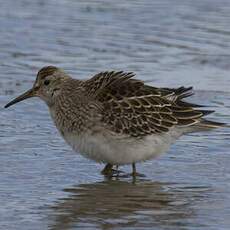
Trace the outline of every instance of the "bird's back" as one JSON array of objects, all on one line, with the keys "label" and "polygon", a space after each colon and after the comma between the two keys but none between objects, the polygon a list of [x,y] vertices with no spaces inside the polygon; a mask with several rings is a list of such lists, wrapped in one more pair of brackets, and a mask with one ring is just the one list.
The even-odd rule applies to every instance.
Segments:
[{"label": "bird's back", "polygon": [[111,71],[113,72],[103,72],[96,75],[92,78],[83,83],[88,95],[96,100],[102,107],[102,122],[106,124],[110,129],[117,133],[124,134],[135,137],[142,137],[148,135],[166,133],[173,128],[184,128],[191,131],[212,128],[222,125],[221,123],[214,122],[205,120],[203,117],[213,112],[209,110],[201,110],[199,105],[189,103],[184,101],[183,99],[192,95],[192,87],[187,88],[181,87],[176,89],[166,88],[158,88],[147,85],[142,81],[133,78],[134,74],[133,73],[117,72]]}]

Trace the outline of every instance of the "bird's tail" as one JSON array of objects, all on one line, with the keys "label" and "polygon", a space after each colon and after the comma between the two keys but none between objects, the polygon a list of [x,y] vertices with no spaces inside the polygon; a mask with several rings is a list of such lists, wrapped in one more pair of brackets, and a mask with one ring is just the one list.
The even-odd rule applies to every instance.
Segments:
[{"label": "bird's tail", "polygon": [[200,121],[193,125],[188,127],[187,128],[185,132],[186,133],[201,132],[205,131],[209,131],[213,129],[224,127],[226,127],[230,128],[230,125],[226,124],[227,123],[216,122],[201,118]]},{"label": "bird's tail", "polygon": [[226,127],[230,128],[230,126],[229,125],[225,123],[217,122],[205,119],[202,118],[199,123],[196,124],[196,127],[201,129],[202,130],[213,129],[222,127]]}]

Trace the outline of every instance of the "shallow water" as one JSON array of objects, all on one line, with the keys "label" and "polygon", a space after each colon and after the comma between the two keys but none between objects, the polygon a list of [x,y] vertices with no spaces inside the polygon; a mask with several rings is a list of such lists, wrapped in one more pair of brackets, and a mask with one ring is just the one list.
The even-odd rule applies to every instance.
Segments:
[{"label": "shallow water", "polygon": [[[111,69],[134,71],[140,79],[148,81],[153,85],[171,87],[182,85],[195,87],[197,93],[191,100],[198,103],[207,104],[217,112],[209,117],[229,124],[230,112],[230,31],[229,26],[230,4],[229,0],[186,0],[171,0],[146,1],[88,1],[60,0],[42,1],[10,0],[1,2],[0,15],[0,69],[0,191],[0,229],[98,229],[205,229],[209,230],[230,229],[230,160],[229,149],[230,134],[229,129],[224,128],[207,133],[200,133],[184,136],[160,159],[138,164],[138,171],[147,176],[133,181],[131,177],[107,179],[99,174],[102,166],[86,159],[73,152],[59,136],[50,119],[46,106],[36,99],[31,99],[6,110],[2,108],[8,101],[31,86],[37,70],[42,66],[50,64],[60,66],[77,78],[85,78],[99,71]],[[127,166],[120,169],[128,173],[131,169]]]}]

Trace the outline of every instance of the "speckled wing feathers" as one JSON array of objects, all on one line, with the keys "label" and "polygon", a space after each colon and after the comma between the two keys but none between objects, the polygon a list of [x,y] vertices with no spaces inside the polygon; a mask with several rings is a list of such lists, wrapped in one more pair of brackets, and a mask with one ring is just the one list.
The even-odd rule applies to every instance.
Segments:
[{"label": "speckled wing feathers", "polygon": [[[143,83],[142,82],[137,80],[131,79],[134,75],[132,72],[125,73],[121,71],[117,72],[112,71],[110,72],[102,72],[96,75],[85,83],[85,87],[87,88],[89,94],[94,96],[101,95],[99,96],[100,98],[102,94],[110,94],[115,96],[113,90],[114,90],[119,86],[123,85],[123,86],[127,83],[130,87],[130,85],[134,86],[135,83],[143,85]],[[120,88],[120,92],[122,90],[121,86]]]},{"label": "speckled wing feathers", "polygon": [[142,81],[131,78],[135,75],[133,73],[117,72],[103,72],[96,75],[85,83],[85,87],[88,93],[101,103],[103,104],[102,121],[117,133],[125,134],[136,137],[139,137],[155,133],[161,133],[168,132],[171,127],[178,126],[190,126],[199,122],[201,117],[211,112],[209,111],[195,110],[193,104],[182,101],[183,98],[188,97],[192,95],[192,88],[181,87],[177,89],[163,88],[158,88],[146,85]]}]

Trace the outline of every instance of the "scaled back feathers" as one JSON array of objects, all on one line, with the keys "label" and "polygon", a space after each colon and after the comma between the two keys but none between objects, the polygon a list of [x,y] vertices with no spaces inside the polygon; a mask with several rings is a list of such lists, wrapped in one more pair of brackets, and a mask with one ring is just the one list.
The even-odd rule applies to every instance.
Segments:
[{"label": "scaled back feathers", "polygon": [[191,96],[193,94],[192,87],[187,88],[181,87],[176,89],[166,88],[158,88],[147,85],[142,81],[133,78],[134,74],[130,72],[113,72],[101,72],[85,82],[84,86],[89,95],[95,97],[96,100],[100,101],[103,106],[103,116],[102,120],[105,124],[109,125],[112,130],[118,133],[125,134],[136,137],[144,136],[150,134],[168,132],[173,126],[192,126],[202,121],[202,117],[214,111],[200,110],[194,109],[201,106],[185,102],[181,99]]}]

